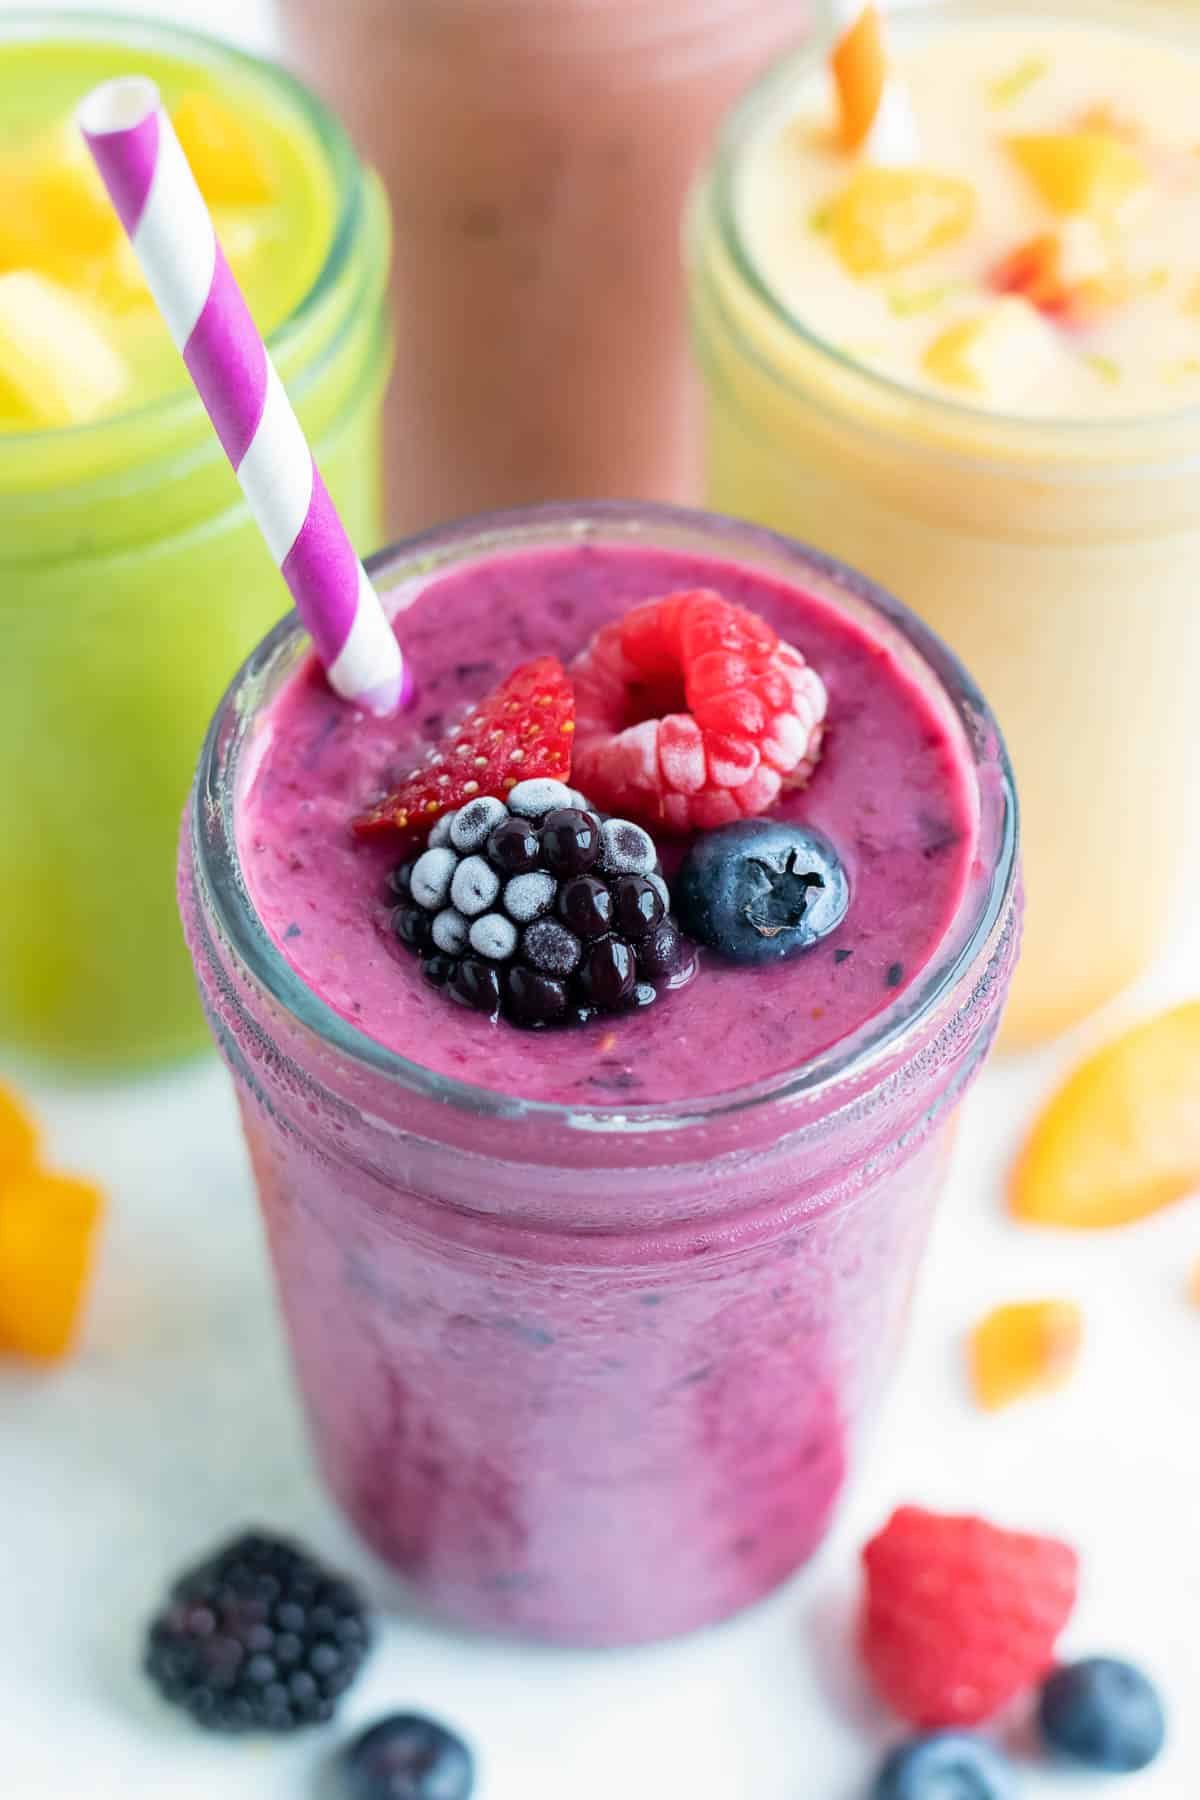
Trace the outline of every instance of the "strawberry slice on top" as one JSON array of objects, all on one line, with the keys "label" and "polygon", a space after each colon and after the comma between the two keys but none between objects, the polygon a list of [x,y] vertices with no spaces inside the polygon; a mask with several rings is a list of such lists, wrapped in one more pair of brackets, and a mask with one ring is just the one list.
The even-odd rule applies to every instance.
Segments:
[{"label": "strawberry slice on top", "polygon": [[504,801],[516,783],[545,777],[566,782],[571,774],[573,735],[575,731],[575,698],[571,683],[559,659],[546,655],[522,665],[430,750],[423,763],[353,825],[357,836],[368,838],[383,835],[415,844],[424,839],[440,815],[484,794]]},{"label": "strawberry slice on top", "polygon": [[573,779],[597,805],[679,833],[713,828],[768,811],[784,789],[802,785],[813,769],[820,747],[827,704],[825,685],[798,650],[783,641],[763,617],[700,588],[648,601],[601,629],[571,668],[578,707]]}]

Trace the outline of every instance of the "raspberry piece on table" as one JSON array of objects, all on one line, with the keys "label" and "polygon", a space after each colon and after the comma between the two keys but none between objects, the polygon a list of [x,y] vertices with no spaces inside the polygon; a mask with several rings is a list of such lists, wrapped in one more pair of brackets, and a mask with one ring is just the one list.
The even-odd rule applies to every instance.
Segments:
[{"label": "raspberry piece on table", "polygon": [[1050,1538],[1000,1529],[977,1517],[941,1515],[910,1506],[900,1508],[863,1550],[866,1590],[860,1635],[861,1654],[877,1690],[897,1714],[921,1729],[979,1724],[1040,1680],[1053,1662],[1055,1644],[1073,1609],[1077,1588],[1077,1555],[1068,1545]]},{"label": "raspberry piece on table", "polygon": [[356,834],[365,837],[387,834],[411,845],[426,839],[440,816],[487,795],[505,802],[516,786],[538,780],[566,781],[571,771],[573,735],[575,731],[575,700],[570,681],[557,658],[541,657],[522,666],[466,716],[394,791],[354,822]]},{"label": "raspberry piece on table", "polygon": [[646,602],[602,629],[572,666],[578,713],[573,777],[602,810],[623,813],[679,833],[709,828],[768,811],[784,789],[803,785],[816,762],[827,708],[822,678],[762,618],[708,590],[693,590]]}]

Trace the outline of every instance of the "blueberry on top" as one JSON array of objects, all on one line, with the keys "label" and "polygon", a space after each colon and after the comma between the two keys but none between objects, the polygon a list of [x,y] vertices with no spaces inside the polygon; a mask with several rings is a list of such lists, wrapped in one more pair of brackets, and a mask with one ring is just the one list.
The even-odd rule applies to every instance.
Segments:
[{"label": "blueberry on top", "polygon": [[687,853],[674,886],[680,922],[689,935],[732,960],[754,966],[779,961],[812,947],[843,922],[849,903],[849,884],[837,852],[826,838],[815,830],[779,821],[752,819],[738,821],[699,836]]}]

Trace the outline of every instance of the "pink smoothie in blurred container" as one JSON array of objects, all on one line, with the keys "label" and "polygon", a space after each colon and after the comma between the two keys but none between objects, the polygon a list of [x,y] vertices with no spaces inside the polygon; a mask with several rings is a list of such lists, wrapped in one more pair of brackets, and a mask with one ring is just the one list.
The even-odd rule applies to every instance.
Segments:
[{"label": "pink smoothie in blurred container", "polygon": [[[236,680],[209,734],[184,835],[180,899],[203,998],[238,1090],[292,1349],[318,1457],[331,1489],[368,1544],[439,1612],[477,1626],[576,1644],[616,1644],[670,1635],[722,1618],[767,1592],[809,1556],[824,1533],[896,1354],[960,1099],[993,1039],[1018,936],[1014,804],[1004,752],[985,705],[949,652],[903,608],[846,569],[769,533],[704,515],[651,507],[574,506],[495,516],[413,539],[372,564],[417,684],[417,703],[397,720],[372,720],[333,696],[292,623],[272,633]],[[519,664],[545,653],[570,661],[602,625],[643,599],[700,586],[761,615],[820,672],[828,692],[827,736],[814,776],[773,814],[818,829],[835,845],[851,885],[846,919],[809,951],[757,970],[702,952],[696,978],[644,1010],[568,1030],[527,1033],[453,1006],[392,936],[384,884],[396,847],[355,841],[349,823],[376,792]]]}]

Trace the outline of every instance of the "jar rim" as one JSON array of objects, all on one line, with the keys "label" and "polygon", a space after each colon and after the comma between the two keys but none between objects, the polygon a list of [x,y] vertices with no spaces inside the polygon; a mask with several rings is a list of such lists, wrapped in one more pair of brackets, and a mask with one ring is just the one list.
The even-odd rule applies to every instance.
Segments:
[{"label": "jar rim", "polygon": [[1017,803],[1012,771],[999,728],[966,671],[937,635],[891,595],[829,556],[762,527],[689,508],[628,502],[565,502],[487,514],[426,531],[378,552],[366,565],[377,583],[412,590],[450,569],[501,551],[538,545],[637,541],[740,557],[751,566],[801,586],[822,581],[914,654],[954,718],[973,766],[980,800],[979,881],[969,885],[955,919],[917,980],[884,1009],[810,1062],[742,1087],[681,1102],[599,1106],[533,1101],[441,1074],[384,1047],[313,993],[272,940],[253,905],[238,856],[236,818],[241,757],[260,709],[294,666],[307,643],[293,614],[266,637],[238,671],[213,717],[201,754],[184,833],[198,895],[234,956],[266,996],[313,1039],[353,1068],[473,1116],[532,1119],[593,1133],[622,1135],[699,1126],[779,1102],[817,1103],[921,1044],[928,1028],[954,1015],[953,999],[965,990],[976,997],[982,970],[998,955],[1014,927],[1018,892]]},{"label": "jar rim", "polygon": [[[823,40],[777,58],[725,116],[712,159],[697,193],[708,194],[716,236],[738,279],[773,320],[824,363],[842,368],[881,400],[953,425],[989,427],[995,434],[1017,433],[1048,451],[1060,453],[1074,442],[1089,446],[1106,438],[1137,443],[1153,434],[1193,427],[1200,436],[1200,403],[1159,412],[1086,418],[1060,418],[996,411],[934,391],[886,373],[831,341],[793,311],[773,288],[751,252],[739,222],[736,189],[741,157],[776,109],[828,61],[829,43]],[[1125,29],[1131,34],[1196,45],[1196,35],[1159,19],[1148,29],[1144,12],[1121,0],[1050,0],[1045,8],[1035,0],[896,0],[890,16],[893,27],[929,33],[947,18],[981,24],[1011,24],[1028,9],[1042,25],[1080,26],[1084,22]],[[1137,472],[1157,476],[1195,459],[1187,454],[1180,460],[1142,464]],[[766,371],[786,383],[786,378],[772,359],[762,358]]]},{"label": "jar rim", "polygon": [[[290,344],[305,330],[336,287],[352,256],[364,199],[364,172],[348,133],[330,109],[285,68],[214,35],[169,21],[111,11],[56,9],[51,11],[15,10],[0,14],[0,52],[7,43],[87,40],[147,48],[219,70],[234,69],[283,100],[307,127],[333,181],[334,221],[324,258],[315,278],[290,311],[264,338],[273,359],[284,357]],[[17,458],[49,444],[102,442],[105,433],[115,434],[160,421],[165,430],[204,420],[203,405],[190,383],[121,411],[78,424],[0,435],[0,458],[8,447]]]}]

